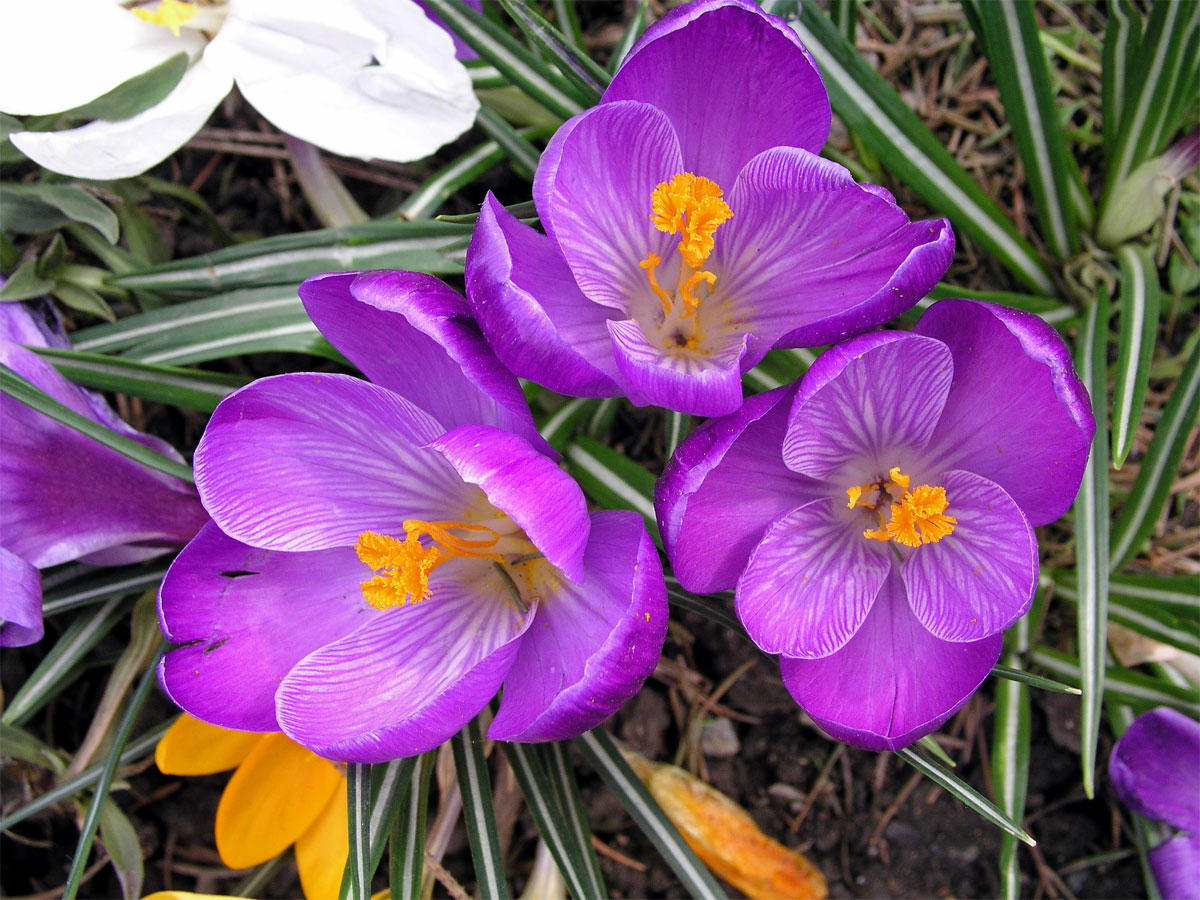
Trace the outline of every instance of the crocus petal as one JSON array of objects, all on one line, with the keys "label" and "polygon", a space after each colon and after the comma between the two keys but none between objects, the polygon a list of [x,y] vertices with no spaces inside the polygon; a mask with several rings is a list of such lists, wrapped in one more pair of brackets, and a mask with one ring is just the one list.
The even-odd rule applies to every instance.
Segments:
[{"label": "crocus petal", "polygon": [[515,376],[499,361],[482,337],[463,298],[437,278],[428,275],[398,271],[322,274],[306,280],[299,288],[307,312],[324,335],[374,383],[394,391],[428,412],[447,429],[463,424],[490,424],[515,433],[545,448]]},{"label": "crocus petal", "polygon": [[637,297],[649,305],[660,305],[651,290],[646,272],[638,265],[652,252],[665,259],[673,251],[678,239],[656,230],[651,221],[651,196],[656,186],[683,170],[678,143],[670,123],[662,112],[645,104],[624,102],[600,105],[572,119],[557,132],[542,155],[535,178],[534,195],[544,225],[565,258],[582,292],[593,301],[625,312],[640,305]]},{"label": "crocus petal", "polygon": [[578,583],[583,576],[583,559],[590,529],[586,501],[578,484],[553,461],[519,437],[490,427],[465,425],[447,433],[429,445],[446,459],[463,480],[482,489],[492,505],[512,518],[551,564],[558,568],[572,581]]},{"label": "crocus petal", "polygon": [[190,139],[205,123],[218,103],[227,95],[232,86],[230,77],[202,58],[189,69],[174,90],[158,104],[132,117],[118,121],[98,120],[78,128],[55,132],[21,132],[10,135],[13,144],[27,156],[47,169],[75,177],[102,180],[130,177],[144,172],[167,157]]},{"label": "crocus petal", "polygon": [[294,850],[298,872],[305,897],[309,900],[321,900],[338,896],[349,853],[348,828],[348,810],[345,779],[341,783],[311,826],[297,839]]},{"label": "crocus petal", "polygon": [[257,865],[276,856],[293,843],[312,826],[344,779],[337,768],[280,734],[263,736],[230,779],[219,802],[216,819],[216,845],[222,861],[231,868],[239,869]]},{"label": "crocus petal", "polygon": [[688,591],[710,593],[733,588],[751,553],[769,524],[784,512],[823,493],[820,483],[797,474],[784,465],[779,452],[796,386],[790,386],[747,398],[738,412],[706,422],[677,448],[656,486],[655,505],[659,526],[674,574]]},{"label": "crocus petal", "polygon": [[536,612],[536,605],[523,615],[514,611],[507,585],[488,560],[453,560],[438,568],[431,582],[432,596],[421,602],[386,611],[352,634],[310,654],[293,668],[277,692],[277,716],[286,734],[324,757],[350,762],[379,762],[420,753],[440,745],[473,718],[496,693]]},{"label": "crocus petal", "polygon": [[490,345],[508,368],[559,393],[574,396],[605,397],[619,395],[606,321],[619,315],[614,309],[590,302],[576,284],[573,275],[550,239],[517,220],[488,192],[466,256],[466,297]]},{"label": "crocus petal", "polygon": [[635,694],[658,662],[666,632],[668,610],[659,557],[639,515],[629,511],[594,512],[584,563],[584,577],[578,587],[553,577],[542,583],[537,620],[523,638],[520,649],[504,683],[503,702],[487,733],[495,740],[538,741],[562,740],[577,736],[599,724]]},{"label": "crocus petal", "polygon": [[207,510],[227,535],[263,549],[302,551],[351,546],[367,530],[392,535],[403,535],[403,520],[414,518],[431,521],[451,519],[477,496],[436,453],[419,449],[443,430],[429,415],[394,392],[345,375],[302,373],[261,379],[234,393],[218,404],[195,454],[196,483]]},{"label": "crocus petal", "polygon": [[[33,566],[40,568],[125,546],[127,560],[147,559],[187,542],[207,519],[191,486],[142,465],[71,428],[54,421],[6,395],[0,398],[4,453],[0,454],[0,544]],[[65,380],[54,368],[28,350],[0,341],[0,362],[82,416],[107,424],[82,391]],[[135,439],[140,435],[124,424],[121,432]]]},{"label": "crocus petal", "polygon": [[893,571],[868,617],[851,641],[832,656],[813,660],[781,658],[781,676],[791,695],[821,728],[836,739],[868,751],[897,750],[936,730],[965,703],[987,676],[998,659],[1002,645],[1001,634],[970,643],[951,643],[935,639],[911,614],[898,573]]},{"label": "crocus petal", "polygon": [[200,719],[225,727],[254,731],[278,731],[273,698],[281,680],[304,655],[353,631],[378,613],[365,605],[358,585],[372,574],[349,547],[301,553],[256,550],[226,536],[211,522],[179,555],[166,574],[159,596],[160,626],[169,640],[184,645],[167,653],[159,663],[162,687],[175,703]]},{"label": "crocus petal", "polygon": [[69,341],[63,332],[55,310],[48,303],[37,301],[32,302],[9,302],[0,304],[0,339],[28,347],[44,347],[51,346],[61,349],[70,349]]},{"label": "crocus petal", "polygon": [[1148,818],[1165,821],[1178,828],[1200,833],[1200,809],[1195,801],[1200,794],[1200,724],[1183,713],[1161,706],[1138,717],[1115,745],[1109,761],[1109,775],[1120,800],[1133,811]]},{"label": "crocus petal", "polygon": [[1167,900],[1189,900],[1200,897],[1200,835],[1190,834],[1179,834],[1151,849],[1147,855],[1160,895]]},{"label": "crocus petal", "polygon": [[837,342],[876,327],[913,306],[943,276],[954,254],[954,237],[948,221],[912,222],[889,197],[855,183],[844,168],[796,148],[777,147],[756,156],[740,173],[728,197],[734,218],[718,232],[711,266],[718,274],[719,295],[728,299],[743,321],[766,345],[807,346]]},{"label": "crocus petal", "polygon": [[155,751],[155,763],[163,774],[194,776],[207,775],[234,769],[244,760],[263,738],[261,734],[212,726],[185,713],[176,720],[158,742]]},{"label": "crocus petal", "polygon": [[196,54],[205,42],[199,34],[187,31],[176,37],[168,29],[144,22],[117,3],[92,0],[56,0],[52,2],[14,3],[5,6],[5,27],[0,39],[0,110],[13,115],[48,115],[81,106],[180,52]]},{"label": "crocus petal", "polygon": [[5,548],[0,547],[0,582],[3,586],[0,596],[0,646],[5,647],[25,646],[39,641],[43,635],[41,578],[38,569]]},{"label": "crocus petal", "polygon": [[603,103],[634,99],[664,110],[679,136],[685,169],[714,180],[727,190],[742,166],[754,155],[773,146],[795,146],[817,153],[825,143],[831,120],[830,104],[814,61],[790,28],[782,21],[741,0],[712,0],[679,6],[647,31],[625,60],[604,94]]},{"label": "crocus petal", "polygon": [[772,523],[754,550],[737,586],[736,611],[751,638],[764,652],[808,659],[826,657],[840,650],[862,626],[891,570],[890,549],[876,541],[863,538],[860,518],[836,508],[827,497],[793,509]]},{"label": "crocus petal", "polygon": [[902,574],[914,615],[936,637],[946,641],[975,641],[1001,631],[1029,611],[1038,579],[1038,549],[1034,533],[1021,509],[1003,489],[984,478],[968,472],[951,471],[941,481],[950,504],[945,513],[957,519],[953,532],[939,541],[916,548],[903,565]]},{"label": "crocus petal", "polygon": [[635,405],[657,405],[694,415],[715,416],[734,412],[742,402],[741,361],[747,350],[747,336],[743,335],[724,349],[707,355],[670,352],[652,342],[636,320],[620,320],[607,322],[617,369],[617,376],[624,392]]},{"label": "crocus petal", "polygon": [[921,448],[933,432],[954,375],[949,350],[938,341],[898,332],[882,332],[862,336],[823,353],[805,376],[793,406],[782,456],[792,470],[817,478],[829,476],[850,461],[861,460],[864,468],[885,473],[902,461],[897,455],[907,448]]},{"label": "crocus petal", "polygon": [[284,132],[340,155],[406,161],[425,157],[470,127],[479,108],[468,73],[455,57],[452,39],[413,3],[337,0],[314,4],[262,0],[251,4],[236,4],[205,55],[236,77],[239,90],[260,113]]},{"label": "crocus petal", "polygon": [[923,316],[916,331],[945,342],[954,358],[954,384],[928,452],[946,468],[961,468],[986,477],[1003,487],[1017,502],[1035,527],[1056,520],[1071,506],[1081,481],[1095,427],[1088,395],[1073,367],[1069,351],[1053,328],[1031,314],[976,301],[955,299],[935,303]]}]

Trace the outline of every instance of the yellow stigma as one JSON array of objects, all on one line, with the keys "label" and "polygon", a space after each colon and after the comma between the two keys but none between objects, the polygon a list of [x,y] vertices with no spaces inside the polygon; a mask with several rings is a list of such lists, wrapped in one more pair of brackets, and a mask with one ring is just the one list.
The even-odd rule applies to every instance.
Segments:
[{"label": "yellow stigma", "polygon": [[[683,304],[682,318],[693,317],[701,301],[695,292],[702,282],[711,290],[717,281],[714,273],[700,269],[714,249],[714,235],[718,227],[732,217],[733,211],[724,200],[721,188],[713,180],[688,172],[676,174],[670,181],[658,184],[651,194],[651,220],[656,229],[665,233],[681,235],[678,249],[683,263],[674,291]],[[651,289],[662,303],[666,316],[672,312],[673,297],[658,282],[655,271],[662,261],[656,253],[650,253],[639,265],[646,270]]]},{"label": "yellow stigma", "polygon": [[[369,531],[363,532],[354,546],[360,560],[379,574],[360,584],[365,601],[374,608],[382,610],[422,601],[430,594],[429,576],[436,567],[454,557],[481,558],[502,561],[500,555],[485,552],[499,542],[499,534],[486,526],[454,522],[427,522],[420,520],[406,520],[403,524],[406,536],[403,540]],[[451,533],[456,531],[481,536],[473,539],[461,537]],[[433,542],[427,547],[419,541],[424,534]]]},{"label": "yellow stigma", "polygon": [[185,0],[162,0],[153,12],[141,7],[131,9],[135,16],[148,23],[163,26],[169,28],[176,37],[180,36],[180,27],[193,19],[198,11],[197,4]]},{"label": "yellow stigma", "polygon": [[[939,541],[953,532],[958,519],[944,513],[949,504],[945,489],[939,486],[920,485],[910,490],[911,477],[894,467],[888,472],[888,479],[847,488],[848,508],[865,507],[873,510],[878,517],[880,527],[863,531],[864,537],[881,541],[891,540],[912,548]],[[885,500],[889,502],[886,516],[882,507]]]}]

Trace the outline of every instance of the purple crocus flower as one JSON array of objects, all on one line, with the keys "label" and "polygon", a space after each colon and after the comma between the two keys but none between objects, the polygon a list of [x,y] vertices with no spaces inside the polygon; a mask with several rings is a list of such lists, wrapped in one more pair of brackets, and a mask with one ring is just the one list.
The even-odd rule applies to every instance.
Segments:
[{"label": "purple crocus flower", "polygon": [[196,717],[220,726],[253,731],[283,730],[295,741],[330,759],[373,763],[435,748],[481,711],[503,684],[503,699],[487,733],[498,740],[541,741],[574,737],[605,719],[637,690],[656,664],[665,635],[667,610],[661,565],[639,515],[618,511],[588,513],[582,492],[537,433],[519,385],[485,344],[461,297],[432,277],[401,272],[319,275],[300,287],[306,309],[323,334],[372,381],[336,374],[291,374],[258,380],[220,403],[195,453],[197,487],[214,522],[183,550],[163,582],[159,613],[165,635],[181,645],[161,662],[161,683],[175,702]]},{"label": "purple crocus flower", "polygon": [[1061,338],[1038,317],[970,300],[945,300],[927,310],[914,333],[890,331],[864,335],[826,351],[798,384],[750,398],[736,414],[707,422],[678,449],[657,486],[656,511],[673,570],[685,589],[707,593],[736,587],[736,611],[752,639],[766,652],[780,655],[783,680],[795,699],[828,734],[867,750],[897,749],[934,730],[963,704],[997,662],[1002,631],[1028,610],[1038,578],[1038,553],[1032,527],[1054,521],[1070,506],[1080,483],[1095,426],[1089,402]]},{"label": "purple crocus flower", "polygon": [[[0,646],[23,646],[38,641],[43,635],[40,569],[74,560],[101,566],[135,563],[183,546],[208,519],[192,486],[146,467],[75,430],[42,415],[9,395],[0,396],[0,499]],[[1,303],[0,308],[0,363],[73,411],[174,460],[183,460],[166,442],[136,430],[119,418],[101,396],[70,383],[48,363],[25,347],[68,346],[56,323],[42,325],[22,303]]]},{"label": "purple crocus flower", "polygon": [[1109,762],[1109,774],[1115,790],[1123,803],[1135,812],[1149,818],[1166,822],[1182,831],[1150,850],[1148,856],[1159,890],[1166,900],[1200,897],[1200,723],[1173,709],[1160,707],[1138,717],[1114,746]]},{"label": "purple crocus flower", "polygon": [[488,195],[467,255],[467,297],[489,341],[510,370],[561,393],[594,397],[625,395],[638,405],[657,405],[702,416],[732,413],[742,404],[741,375],[759,362],[770,348],[825,345],[874,328],[915,304],[946,270],[955,241],[947,220],[911,222],[884,188],[857,185],[845,169],[817,156],[829,133],[830,105],[815,63],[787,24],[743,0],[701,0],[678,7],[648,30],[626,59],[597,106],[569,120],[550,141],[537,169],[533,195],[546,235],[519,222]]}]

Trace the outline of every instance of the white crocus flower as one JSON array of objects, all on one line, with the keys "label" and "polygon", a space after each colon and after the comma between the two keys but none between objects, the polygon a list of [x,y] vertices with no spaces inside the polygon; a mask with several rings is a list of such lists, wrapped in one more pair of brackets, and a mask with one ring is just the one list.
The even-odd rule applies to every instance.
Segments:
[{"label": "white crocus flower", "polygon": [[411,0],[229,0],[223,4],[167,0],[136,5],[103,0],[0,0],[6,25],[0,37],[0,111],[16,115],[48,115],[81,106],[183,50],[193,62],[176,88],[162,102],[126,120],[95,122],[62,132],[15,132],[10,139],[26,155],[47,169],[80,178],[113,179],[139,174],[168,156],[196,133],[235,83],[245,98],[281,131],[343,156],[405,161],[424,157],[471,127],[478,107],[468,73],[456,58],[452,39]]}]

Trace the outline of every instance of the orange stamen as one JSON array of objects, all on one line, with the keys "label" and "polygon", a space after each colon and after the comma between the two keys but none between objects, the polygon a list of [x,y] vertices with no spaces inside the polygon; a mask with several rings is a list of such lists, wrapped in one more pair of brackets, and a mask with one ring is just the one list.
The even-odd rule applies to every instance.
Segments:
[{"label": "orange stamen", "polygon": [[[504,560],[497,554],[485,552],[499,543],[499,535],[487,526],[454,522],[428,522],[414,519],[402,522],[407,537],[403,540],[369,531],[362,532],[355,545],[356,553],[361,561],[378,573],[360,584],[364,599],[373,608],[382,610],[423,601],[430,593],[429,578],[434,568],[454,557],[481,558],[499,562]],[[451,531],[482,535],[474,539],[455,536]],[[419,541],[422,535],[428,536],[434,544],[427,547]]]},{"label": "orange stamen", "polygon": [[[701,301],[696,292],[699,285],[705,282],[711,291],[716,282],[716,274],[700,269],[714,249],[716,230],[734,214],[724,199],[722,189],[710,179],[686,171],[656,186],[651,195],[651,220],[655,228],[664,233],[681,235],[678,250],[683,262],[676,291],[684,307],[682,319],[695,315]],[[655,270],[662,260],[651,252],[639,265],[647,271],[651,289],[663,304],[665,315],[671,315],[673,299],[656,280]]]},{"label": "orange stamen", "polygon": [[[863,536],[872,540],[893,541],[912,548],[935,542],[953,533],[957,521],[956,517],[944,514],[949,504],[944,487],[921,484],[909,491],[911,477],[894,466],[888,473],[889,480],[847,488],[848,508],[862,506],[873,509],[879,520],[879,527],[864,531]],[[877,492],[877,499],[873,503],[863,499],[863,495],[873,491]],[[881,504],[885,498],[890,501],[886,514]]]}]

